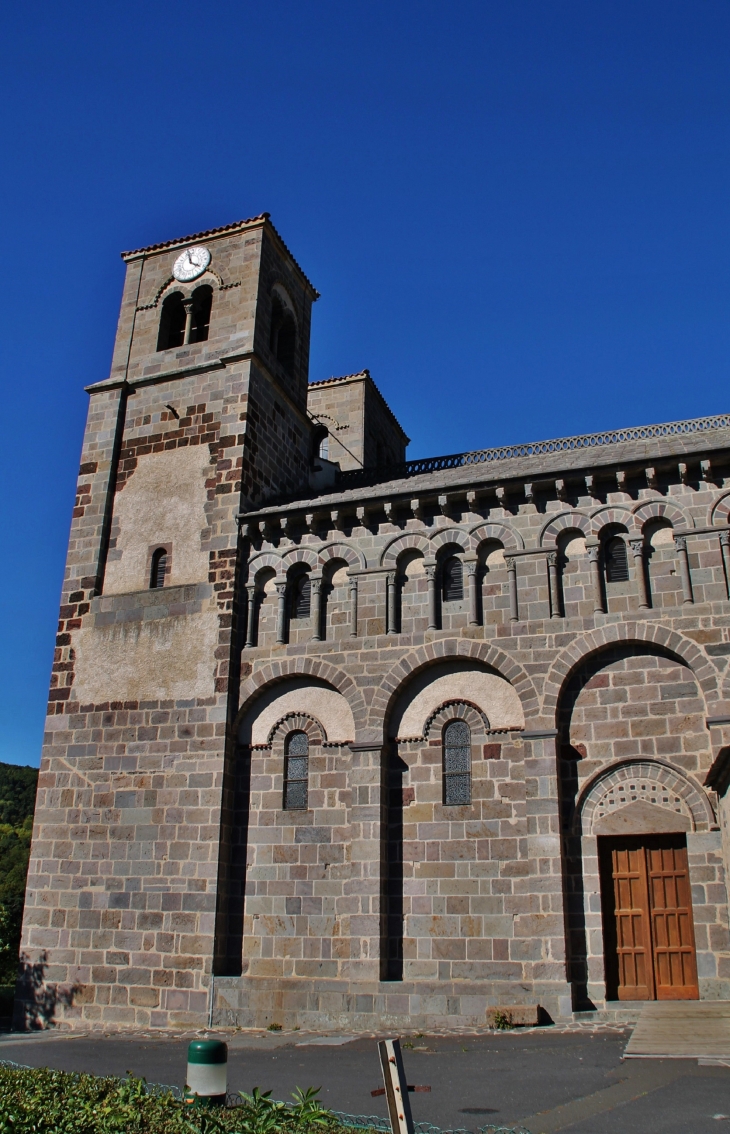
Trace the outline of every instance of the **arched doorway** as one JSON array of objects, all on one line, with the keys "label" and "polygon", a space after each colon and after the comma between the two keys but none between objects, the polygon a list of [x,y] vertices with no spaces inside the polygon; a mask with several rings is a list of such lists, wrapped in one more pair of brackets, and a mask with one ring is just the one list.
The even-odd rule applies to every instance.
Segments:
[{"label": "arched doorway", "polygon": [[[590,655],[566,680],[559,703],[559,768],[568,968],[576,1009],[590,1009],[608,1000],[689,999],[712,994],[713,978],[698,981],[698,971],[708,973],[717,964],[705,924],[727,915],[719,842],[712,807],[700,785],[710,761],[704,701],[692,670],[674,654],[636,641]],[[723,891],[695,885],[708,869]],[[720,906],[706,907],[711,896]]]}]

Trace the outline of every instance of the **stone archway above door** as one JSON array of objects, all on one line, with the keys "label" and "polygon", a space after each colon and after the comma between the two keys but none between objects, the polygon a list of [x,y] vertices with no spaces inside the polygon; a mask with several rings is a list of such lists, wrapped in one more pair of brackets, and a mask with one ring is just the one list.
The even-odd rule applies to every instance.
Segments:
[{"label": "stone archway above door", "polygon": [[576,809],[576,833],[591,835],[647,834],[674,831],[707,831],[714,826],[715,818],[708,797],[690,779],[668,764],[655,760],[630,760],[605,770],[585,787]]}]

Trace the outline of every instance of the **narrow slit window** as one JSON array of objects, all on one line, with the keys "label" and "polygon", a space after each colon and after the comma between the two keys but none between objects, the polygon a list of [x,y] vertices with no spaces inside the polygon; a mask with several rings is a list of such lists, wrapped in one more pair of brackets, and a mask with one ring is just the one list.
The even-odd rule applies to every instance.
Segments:
[{"label": "narrow slit window", "polygon": [[291,615],[293,619],[306,619],[310,617],[311,609],[311,586],[310,579],[308,574],[302,574],[293,584]]},{"label": "narrow slit window", "polygon": [[461,561],[458,557],[454,556],[444,562],[442,574],[442,589],[443,601],[462,601],[464,597],[463,574],[463,566]]},{"label": "narrow slit window", "polygon": [[624,540],[619,537],[614,537],[607,542],[605,549],[605,569],[607,582],[619,582],[628,581],[629,577],[627,550]]},{"label": "narrow slit window", "polygon": [[309,746],[307,734],[302,731],[289,733],[286,744],[283,808],[289,810],[306,810],[308,806],[308,764]]},{"label": "narrow slit window", "polygon": [[471,801],[471,739],[469,726],[462,720],[453,720],[445,726],[443,734],[443,803],[448,806],[468,805]]},{"label": "narrow slit window", "polygon": [[153,554],[152,559],[150,579],[150,589],[156,589],[164,587],[166,572],[167,574],[168,556],[167,551],[163,548],[159,548]]}]

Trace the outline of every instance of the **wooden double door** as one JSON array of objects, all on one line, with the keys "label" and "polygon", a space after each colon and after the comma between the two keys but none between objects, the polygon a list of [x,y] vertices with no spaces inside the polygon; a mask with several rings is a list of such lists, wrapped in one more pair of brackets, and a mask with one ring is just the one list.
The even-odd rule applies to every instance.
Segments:
[{"label": "wooden double door", "polygon": [[685,834],[643,836],[599,837],[599,849],[608,999],[624,1000],[678,1000],[699,998],[691,896]]}]

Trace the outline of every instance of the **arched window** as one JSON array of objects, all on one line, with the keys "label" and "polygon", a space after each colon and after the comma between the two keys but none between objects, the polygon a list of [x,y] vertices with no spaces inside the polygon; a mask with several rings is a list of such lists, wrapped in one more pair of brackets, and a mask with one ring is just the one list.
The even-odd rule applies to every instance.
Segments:
[{"label": "arched window", "polygon": [[471,804],[471,739],[469,726],[463,720],[453,720],[446,724],[443,733],[443,799],[444,805],[454,806]]},{"label": "arched window", "polygon": [[308,806],[308,764],[309,746],[307,734],[301,730],[288,734],[285,745],[285,765],[283,807],[288,810],[306,810]]},{"label": "arched window", "polygon": [[310,437],[310,460],[313,464],[318,458],[329,459],[328,431],[326,426],[320,423],[316,425]]},{"label": "arched window", "polygon": [[208,341],[212,306],[213,288],[209,285],[200,285],[192,294],[193,303],[191,331],[189,342],[194,343]]},{"label": "arched window", "polygon": [[184,343],[186,322],[186,314],[183,302],[183,295],[179,292],[172,292],[163,302],[160,320],[157,347],[157,352],[182,346]]},{"label": "arched window", "polygon": [[457,556],[452,556],[443,564],[442,573],[442,593],[443,601],[459,601],[464,599],[463,566],[461,561]]},{"label": "arched window", "polygon": [[165,576],[167,571],[168,557],[167,551],[163,548],[159,548],[154,551],[151,562],[150,585],[150,589],[155,589],[164,587]]},{"label": "arched window", "polygon": [[295,580],[292,587],[291,608],[291,617],[295,619],[306,619],[310,617],[311,609],[311,586],[309,574],[304,573]]},{"label": "arched window", "polygon": [[604,555],[606,578],[606,582],[619,582],[628,581],[629,577],[627,550],[625,541],[619,537],[613,537],[606,542]]},{"label": "arched window", "polygon": [[272,352],[287,373],[291,374],[294,369],[296,353],[296,323],[292,313],[285,306],[280,297],[274,292],[272,299],[270,348]]}]

